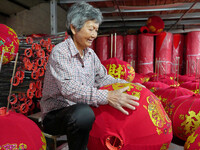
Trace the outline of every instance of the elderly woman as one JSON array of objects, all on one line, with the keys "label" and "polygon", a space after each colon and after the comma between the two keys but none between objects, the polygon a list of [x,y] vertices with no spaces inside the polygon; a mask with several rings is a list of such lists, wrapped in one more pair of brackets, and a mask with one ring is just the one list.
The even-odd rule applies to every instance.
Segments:
[{"label": "elderly woman", "polygon": [[107,74],[106,70],[94,52],[90,47],[93,41],[97,36],[98,28],[102,21],[102,15],[100,11],[87,3],[83,2],[79,2],[71,6],[67,14],[67,29],[70,36],[64,41],[56,45],[53,49],[49,58],[46,70],[43,88],[43,96],[41,100],[41,108],[43,115],[43,123],[44,131],[51,134],[56,134],[67,135],[69,150],[86,150],[90,130],[95,119],[94,113],[93,112],[89,105],[95,106],[108,104],[122,112],[128,115],[128,112],[122,107],[126,107],[133,110],[139,105],[138,98],[124,93],[128,87],[115,91],[100,90],[99,87],[117,82],[126,83],[126,80],[116,79]]}]

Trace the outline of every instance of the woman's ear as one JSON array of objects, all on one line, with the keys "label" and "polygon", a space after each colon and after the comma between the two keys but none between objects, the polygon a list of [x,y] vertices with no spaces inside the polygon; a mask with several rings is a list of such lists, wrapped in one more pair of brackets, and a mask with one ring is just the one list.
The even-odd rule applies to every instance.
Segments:
[{"label": "woman's ear", "polygon": [[75,27],[71,24],[70,23],[70,27],[72,34],[73,32],[73,36],[76,32],[76,31]]}]

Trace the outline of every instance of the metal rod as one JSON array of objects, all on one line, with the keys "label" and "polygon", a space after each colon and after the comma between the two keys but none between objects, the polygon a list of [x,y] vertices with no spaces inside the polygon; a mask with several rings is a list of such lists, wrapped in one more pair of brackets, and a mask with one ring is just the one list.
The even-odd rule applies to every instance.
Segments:
[{"label": "metal rod", "polygon": [[0,71],[1,73],[1,69],[3,61],[4,53],[5,51],[3,49],[1,58],[0,63]]},{"label": "metal rod", "polygon": [[15,59],[14,69],[13,70],[11,82],[10,89],[8,97],[7,109],[7,113],[8,112],[10,100],[10,98],[12,90],[12,86],[15,72],[18,58],[18,54],[17,52]]},{"label": "metal rod", "polygon": [[197,2],[194,2],[188,10],[176,21],[176,23],[171,26],[168,30],[168,32],[175,26],[177,25],[179,21],[181,21],[184,16],[195,6]]}]

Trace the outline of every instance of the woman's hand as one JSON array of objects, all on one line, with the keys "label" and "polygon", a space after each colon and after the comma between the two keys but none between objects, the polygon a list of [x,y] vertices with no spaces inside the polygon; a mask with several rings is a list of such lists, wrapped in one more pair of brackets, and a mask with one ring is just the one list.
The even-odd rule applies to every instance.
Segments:
[{"label": "woman's hand", "polygon": [[131,95],[124,93],[122,92],[124,92],[128,89],[130,88],[128,87],[124,87],[124,88],[117,90],[113,91],[109,91],[108,94],[107,101],[108,99],[108,104],[113,107],[119,110],[123,113],[127,115],[129,115],[129,113],[124,109],[122,108],[124,107],[128,108],[132,110],[135,110],[136,109],[135,106],[139,106],[139,103],[135,101],[138,101],[139,99],[139,98],[132,95]]}]

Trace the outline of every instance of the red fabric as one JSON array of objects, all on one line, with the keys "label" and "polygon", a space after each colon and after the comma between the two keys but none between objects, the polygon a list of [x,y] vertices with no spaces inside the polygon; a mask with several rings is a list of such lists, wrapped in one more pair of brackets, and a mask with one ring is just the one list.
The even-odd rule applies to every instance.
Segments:
[{"label": "red fabric", "polygon": [[135,77],[133,81],[131,82],[134,83],[143,83],[148,81],[149,80],[149,76],[147,75],[136,73],[135,72]]},{"label": "red fabric", "polygon": [[166,84],[159,81],[147,81],[149,82],[144,82],[143,85],[147,88],[152,92],[153,92],[153,93],[159,89],[163,88],[167,88],[170,86]]},{"label": "red fabric", "polygon": [[102,63],[105,67],[107,70],[108,74],[114,77],[114,78],[118,78],[123,79],[129,82],[132,82],[133,81],[135,76],[135,72],[132,66],[126,62],[118,59],[119,58],[113,57],[115,58],[111,58],[104,61],[102,61]]},{"label": "red fabric", "polygon": [[157,59],[156,70],[158,73],[162,75],[163,74],[170,74],[171,72],[171,65],[172,49],[172,33],[167,32],[163,32],[161,33],[157,36],[156,37],[156,46],[155,44],[156,53],[155,51],[156,56],[155,58]]},{"label": "red fabric", "polygon": [[101,36],[97,38],[96,41],[96,50],[95,51],[101,62],[102,61],[109,59],[108,58],[108,50],[110,50],[110,47],[108,45],[108,36]]},{"label": "red fabric", "polygon": [[187,139],[184,145],[184,150],[196,150],[200,149],[199,140],[200,142],[200,127],[198,127]]},{"label": "red fabric", "polygon": [[171,118],[173,127],[173,131],[174,135],[185,141],[186,141],[187,137],[194,132],[197,127],[199,127],[200,117],[199,119],[200,109],[200,95],[195,94],[193,95],[186,95],[178,97],[172,100],[169,109],[169,117]]},{"label": "red fabric", "polygon": [[96,40],[94,40],[91,45],[90,48],[94,50],[95,52],[96,46]]},{"label": "red fabric", "polygon": [[11,28],[3,24],[0,24],[0,60],[1,58],[2,52],[4,49],[4,55],[2,64],[6,64],[13,60],[15,58],[16,54],[18,51],[19,46],[19,42],[16,32]]},{"label": "red fabric", "polygon": [[192,76],[186,75],[179,75],[178,80],[179,83],[181,84],[185,82],[195,80],[195,76],[191,75]]},{"label": "red fabric", "polygon": [[124,50],[124,60],[133,66],[136,71],[137,57],[137,35],[126,35],[124,38],[124,43],[125,41],[124,47],[125,45]]},{"label": "red fabric", "polygon": [[165,109],[166,110],[169,106],[169,105],[172,100],[173,99],[180,96],[186,95],[190,95],[194,94],[193,92],[187,89],[177,86],[173,87],[172,85],[172,87],[164,88],[160,89],[153,93],[161,100],[163,106]]},{"label": "red fabric", "polygon": [[[133,95],[140,97],[139,104],[140,102],[140,106],[136,107],[135,112],[129,109],[125,109],[129,112],[128,116],[124,114],[118,110],[114,108],[109,105],[101,105],[99,108],[93,107],[92,108],[95,114],[96,118],[89,136],[88,149],[91,150],[107,150],[106,145],[106,139],[110,136],[114,136],[121,140],[123,144],[122,145],[121,150],[152,150],[163,149],[167,150],[168,147],[171,142],[172,138],[171,122],[164,110],[161,104],[159,99],[151,92],[147,89],[137,85],[130,83],[121,84],[117,82],[116,84],[108,85],[101,88],[101,89],[116,90],[127,86],[131,87],[127,91],[128,94]],[[113,148],[109,150],[114,150]],[[118,148],[115,149],[118,150]]]},{"label": "red fabric", "polygon": [[166,84],[171,86],[178,85],[180,85],[176,82],[178,81],[173,80],[170,76],[166,75],[159,75],[161,76],[152,77],[148,80],[151,81],[159,81]]},{"label": "red fabric", "polygon": [[149,28],[150,32],[155,33],[161,33],[163,31],[164,27],[164,21],[158,16],[152,16],[148,18],[147,23],[147,27]]},{"label": "red fabric", "polygon": [[153,67],[154,51],[154,38],[155,37],[144,34],[139,34],[138,37],[138,64],[137,69],[138,67],[138,73],[146,74],[152,72],[153,72]]},{"label": "red fabric", "polygon": [[[5,149],[14,149],[14,148],[18,149],[39,150],[46,150],[46,141],[44,136],[39,128],[34,122],[23,115],[21,114],[9,111],[9,114],[2,116],[0,116],[0,140],[0,148]],[[20,146],[21,143],[21,148]]]},{"label": "red fabric", "polygon": [[[187,35],[187,41],[186,39],[187,44],[186,53],[186,61],[188,65],[187,66],[187,71],[186,73],[187,75],[196,74],[196,71],[199,70],[200,70],[200,66],[199,63],[200,65],[199,60],[196,59],[200,59],[200,31],[192,31],[194,32],[189,32]],[[197,72],[199,76],[200,72]]]},{"label": "red fabric", "polygon": [[[173,34],[173,38],[172,53],[172,73],[177,73],[175,74],[179,73],[178,74],[183,72],[183,50],[185,43],[184,39],[184,35],[180,34]],[[179,62],[179,67],[178,64],[178,60]],[[179,61],[178,59],[177,57],[179,57]]]},{"label": "red fabric", "polygon": [[197,94],[199,93],[199,81],[195,80],[191,81],[189,81],[181,84],[180,86],[184,88],[188,89]]}]

